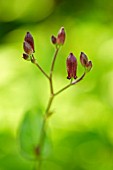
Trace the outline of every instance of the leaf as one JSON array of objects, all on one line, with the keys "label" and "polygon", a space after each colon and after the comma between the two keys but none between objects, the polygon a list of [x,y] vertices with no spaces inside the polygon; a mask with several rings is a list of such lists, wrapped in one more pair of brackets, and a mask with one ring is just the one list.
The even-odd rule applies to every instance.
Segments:
[{"label": "leaf", "polygon": [[45,159],[51,158],[53,149],[52,141],[50,137],[51,136],[46,135],[45,137],[44,146],[42,152],[42,158]]},{"label": "leaf", "polygon": [[41,111],[42,110],[38,110],[38,112],[32,112],[30,111],[26,112],[25,116],[21,124],[19,131],[19,140],[22,154],[27,158],[32,160],[33,159],[37,158],[36,157],[35,149],[38,144],[40,136],[42,125],[43,119],[43,115]]}]

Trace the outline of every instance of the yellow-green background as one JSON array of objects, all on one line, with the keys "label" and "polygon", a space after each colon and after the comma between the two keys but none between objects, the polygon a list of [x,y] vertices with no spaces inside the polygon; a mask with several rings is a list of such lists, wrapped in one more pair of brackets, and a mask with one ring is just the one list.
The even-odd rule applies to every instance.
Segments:
[{"label": "yellow-green background", "polygon": [[70,82],[66,78],[66,59],[70,52],[74,53],[78,60],[78,77],[82,74],[83,69],[79,61],[79,56],[81,51],[85,52],[93,63],[93,68],[80,83],[57,96],[53,103],[52,108],[55,113],[49,120],[49,130],[51,134],[55,159],[54,161],[44,161],[42,168],[42,170],[62,170],[66,169],[75,170],[113,170],[113,2],[110,0],[58,0],[29,0],[25,1],[21,0],[0,0],[0,170],[32,170],[34,163],[25,159],[21,154],[18,142],[18,129],[26,111],[38,107],[44,110],[47,104],[49,95],[49,85],[47,81],[40,71],[32,64],[22,59],[23,47],[23,40],[27,31],[30,31],[34,38],[35,44],[35,56],[45,71],[49,72],[52,57],[54,53],[54,47],[51,43],[50,38],[52,34],[56,35],[61,26],[64,26],[66,31],[66,41],[59,53],[54,71],[54,84],[55,90],[58,90]]}]

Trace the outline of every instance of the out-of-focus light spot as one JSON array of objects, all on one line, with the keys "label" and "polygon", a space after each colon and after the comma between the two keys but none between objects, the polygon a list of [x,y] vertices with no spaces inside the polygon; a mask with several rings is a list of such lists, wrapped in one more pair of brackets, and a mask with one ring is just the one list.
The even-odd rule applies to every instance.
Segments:
[{"label": "out-of-focus light spot", "polygon": [[[99,52],[98,53],[100,58],[103,58],[101,59],[107,61],[108,57],[110,60],[113,60],[113,47],[112,49],[113,43],[113,38],[112,40],[111,38],[107,40],[102,43],[101,44],[99,48]],[[107,55],[107,60],[106,58]]]},{"label": "out-of-focus light spot", "polygon": [[1,0],[0,3],[0,20],[6,22],[16,20],[20,20],[24,22],[35,22],[41,20],[45,18],[49,15],[50,15],[54,8],[55,2],[54,4],[54,0],[43,0],[39,1],[35,0],[28,0],[24,2],[23,0],[5,0],[7,1]]},{"label": "out-of-focus light spot", "polygon": [[113,71],[109,72],[106,76],[106,79],[108,83],[108,87],[106,91],[106,92],[109,102],[113,108]]},{"label": "out-of-focus light spot", "polygon": [[[14,71],[13,68],[14,67],[13,62],[9,56],[13,56],[12,55],[14,51],[10,49],[4,48],[2,49],[0,49],[0,59],[1,57],[0,67],[1,77],[0,82],[0,86],[4,85],[9,81],[11,80],[14,73],[12,72]],[[8,52],[5,51],[6,49],[7,51]]]}]

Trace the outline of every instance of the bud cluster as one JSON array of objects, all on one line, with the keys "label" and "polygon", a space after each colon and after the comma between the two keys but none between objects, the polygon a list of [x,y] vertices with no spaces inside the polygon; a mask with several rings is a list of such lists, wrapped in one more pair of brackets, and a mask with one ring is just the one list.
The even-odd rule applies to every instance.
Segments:
[{"label": "bud cluster", "polygon": [[[34,51],[35,53],[34,46],[34,40],[32,36],[29,32],[27,32],[24,39],[23,46],[25,53],[23,53],[23,57],[24,59],[32,62],[36,60],[35,59],[33,55]],[[68,57],[67,58],[66,62],[67,72],[68,74],[67,79],[77,79],[77,60],[75,56],[74,57],[73,53],[70,53]],[[56,38],[53,34],[51,37],[51,40],[54,45],[56,45],[56,46],[58,50],[60,46],[64,44],[66,35],[64,27],[61,27],[58,33],[57,37]],[[85,73],[90,71],[92,67],[92,62],[88,60],[88,59],[87,55],[83,52],[81,52],[80,57],[80,61],[82,65],[85,69]],[[41,68],[38,65],[39,69]],[[44,75],[45,74],[43,70]],[[48,77],[47,74],[46,77]],[[41,70],[42,72],[42,69]]]},{"label": "bud cluster", "polygon": [[52,43],[56,45],[57,46],[63,45],[65,41],[65,36],[66,36],[65,32],[64,27],[61,27],[61,28],[58,33],[57,37],[56,38],[53,34],[51,37],[51,39]]},{"label": "bud cluster", "polygon": [[33,56],[34,51],[35,53],[34,46],[34,40],[32,36],[29,32],[27,32],[25,37],[24,40],[23,44],[23,48],[25,52],[24,54],[23,52],[23,58],[26,60],[31,61],[31,60]]},{"label": "bud cluster", "polygon": [[91,69],[92,67],[92,61],[88,61],[88,57],[82,52],[81,51],[80,57],[80,61],[82,65],[85,69],[88,73]]},{"label": "bud cluster", "polygon": [[[66,61],[67,71],[68,74],[67,79],[72,79],[72,78],[76,79],[77,77],[76,73],[77,75],[77,60],[75,56],[74,57],[73,53],[70,53]],[[86,55],[82,52],[81,51],[80,57],[80,61],[82,65],[83,66],[84,66],[86,72],[89,72],[91,70],[92,66],[92,62],[90,61],[88,61],[88,59]]]}]

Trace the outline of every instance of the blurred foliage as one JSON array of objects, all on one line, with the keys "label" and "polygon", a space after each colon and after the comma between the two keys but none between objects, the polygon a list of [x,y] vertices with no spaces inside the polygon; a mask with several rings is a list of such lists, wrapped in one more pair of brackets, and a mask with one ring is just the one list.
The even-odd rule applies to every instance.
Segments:
[{"label": "blurred foliage", "polygon": [[30,31],[34,37],[35,43],[35,56],[42,67],[48,72],[50,68],[50,64],[54,53],[54,48],[50,41],[50,36],[53,34],[57,34],[57,32],[61,26],[65,27],[67,35],[66,42],[60,51],[59,55],[55,64],[54,80],[54,84],[56,91],[68,83],[66,70],[65,61],[69,53],[73,52],[78,59],[78,76],[80,76],[83,71],[82,67],[80,66],[79,57],[81,51],[85,52],[93,62],[93,69],[82,82],[64,92],[55,99],[52,107],[55,114],[48,120],[48,135],[51,139],[53,144],[53,155],[49,159],[45,159],[42,166],[42,170],[61,170],[65,169],[76,170],[113,170],[113,100],[113,43],[113,18],[112,14],[113,8],[113,4],[111,0],[93,0],[91,1],[87,0],[83,1],[73,0],[28,0],[24,2],[21,0],[0,0],[0,71],[1,75],[0,82],[0,164],[0,170],[10,170],[14,169],[21,170],[31,170],[34,166],[34,162],[25,159],[21,153],[18,141],[18,130],[27,110],[31,110],[34,108],[38,108],[44,110],[46,107],[49,95],[49,87],[48,83],[40,72],[30,63],[23,60],[22,57],[23,50],[22,45],[24,37],[27,31]]}]

